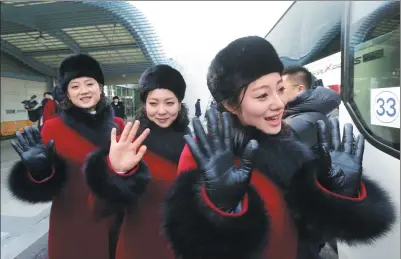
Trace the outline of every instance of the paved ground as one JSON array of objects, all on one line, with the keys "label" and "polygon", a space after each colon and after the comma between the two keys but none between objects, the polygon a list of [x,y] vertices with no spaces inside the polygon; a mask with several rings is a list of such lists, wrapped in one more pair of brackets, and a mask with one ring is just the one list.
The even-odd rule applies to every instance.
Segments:
[{"label": "paved ground", "polygon": [[[43,253],[41,250],[46,249],[47,240],[48,222],[50,203],[33,205],[25,203],[15,199],[10,193],[7,188],[7,178],[10,168],[19,158],[9,144],[10,140],[2,140],[1,143],[1,259],[12,259],[16,258],[20,259],[43,258],[47,257],[36,255]],[[24,253],[27,248],[28,250]]]}]

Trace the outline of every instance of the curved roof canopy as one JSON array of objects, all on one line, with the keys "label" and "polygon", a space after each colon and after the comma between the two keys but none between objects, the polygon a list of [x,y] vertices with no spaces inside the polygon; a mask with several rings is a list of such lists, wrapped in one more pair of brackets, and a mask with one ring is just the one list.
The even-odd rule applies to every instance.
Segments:
[{"label": "curved roof canopy", "polygon": [[117,1],[99,1],[95,2],[77,1],[62,2],[58,1],[1,1],[1,51],[10,55],[32,68],[45,75],[54,77],[58,66],[63,58],[74,53],[85,53],[91,55],[99,61],[106,77],[111,76],[122,76],[129,75],[138,76],[151,65],[169,62],[165,57],[154,30],[141,12],[130,3]]}]

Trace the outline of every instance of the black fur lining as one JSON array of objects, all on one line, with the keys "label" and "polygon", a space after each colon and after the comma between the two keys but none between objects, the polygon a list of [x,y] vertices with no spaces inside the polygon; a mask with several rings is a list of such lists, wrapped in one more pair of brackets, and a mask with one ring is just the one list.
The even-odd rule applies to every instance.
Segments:
[{"label": "black fur lining", "polygon": [[[166,128],[162,128],[158,126],[147,118],[145,110],[143,108],[137,112],[137,118],[140,122],[140,129],[137,135],[139,136],[146,128],[150,128],[150,134],[145,140],[143,144],[147,146],[148,150],[176,164],[178,164],[182,151],[186,143],[184,139],[184,135],[190,131],[188,127],[189,120],[187,116],[187,111],[185,112],[181,111],[177,118],[170,127]],[[184,105],[182,109],[187,109]]]},{"label": "black fur lining", "polygon": [[[31,181],[28,175],[28,171],[26,167],[21,160],[16,162],[12,168],[8,180],[8,187],[10,191],[14,196],[20,200],[32,203],[47,202],[52,201],[53,197],[58,195],[63,187],[67,179],[67,175],[65,163],[61,159],[57,158],[54,164],[55,172],[51,179],[45,182],[41,183],[36,183]],[[46,172],[46,175],[50,175],[52,172]]]},{"label": "black fur lining", "polygon": [[86,182],[94,194],[101,199],[111,202],[121,203],[127,203],[136,201],[146,189],[151,177],[147,166],[142,160],[136,172],[130,176],[127,177],[118,175],[110,171],[106,162],[106,158],[108,151],[102,149],[98,149],[87,156],[84,166],[84,173]]},{"label": "black fur lining", "polygon": [[178,178],[170,189],[165,199],[163,210],[163,231],[170,241],[174,252],[177,258],[186,259],[219,259],[223,258],[238,259],[246,259],[259,258],[267,242],[268,223],[269,219],[265,211],[263,202],[258,194],[253,188],[249,188],[248,193],[249,200],[247,212],[243,215],[238,217],[226,217],[218,214],[205,205],[200,196],[200,189],[201,183],[199,180],[200,171],[196,170],[190,172],[184,173]]},{"label": "black fur lining", "polygon": [[312,162],[305,165],[301,173],[295,177],[287,197],[288,204],[294,211],[294,219],[299,223],[301,236],[305,238],[316,238],[325,240],[336,239],[347,243],[351,245],[360,243],[364,244],[368,244],[385,235],[391,228],[396,218],[393,204],[385,190],[377,184],[366,178],[362,179],[367,191],[367,197],[363,200],[359,201],[355,201],[338,198],[327,193],[320,189],[316,183],[316,167]]},{"label": "black fur lining", "polygon": [[80,135],[91,142],[96,146],[101,147],[109,147],[110,141],[111,129],[116,126],[114,122],[114,111],[112,107],[107,103],[99,102],[96,109],[96,114],[91,114],[80,108],[73,106],[68,110],[61,113],[61,117],[64,123],[69,127],[76,131]]},{"label": "black fur lining", "polygon": [[259,147],[254,156],[253,161],[253,165],[266,175],[278,186],[285,192],[288,188],[293,177],[302,167],[306,160],[307,161],[313,160],[315,156],[311,150],[301,142],[295,140],[292,136],[288,125],[283,125],[282,131],[276,135],[268,135],[254,127],[242,127],[237,117],[232,117],[233,125],[233,129],[234,149],[237,156],[241,158],[243,150],[251,139],[255,139],[259,142]]}]

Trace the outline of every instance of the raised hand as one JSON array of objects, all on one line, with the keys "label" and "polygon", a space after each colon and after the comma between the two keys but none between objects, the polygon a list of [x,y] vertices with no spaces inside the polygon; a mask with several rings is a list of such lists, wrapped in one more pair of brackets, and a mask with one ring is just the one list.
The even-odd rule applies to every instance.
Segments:
[{"label": "raised hand", "polygon": [[12,140],[11,143],[12,146],[21,158],[21,159],[24,164],[28,169],[30,173],[34,175],[38,175],[42,174],[47,171],[51,170],[53,164],[55,152],[54,149],[54,141],[50,140],[47,146],[45,146],[41,138],[39,130],[36,125],[31,128],[27,126],[24,129],[24,137],[18,130],[16,133],[17,140]]},{"label": "raised hand", "polygon": [[325,187],[334,192],[351,197],[355,197],[358,193],[361,182],[362,172],[362,164],[364,149],[364,139],[363,135],[359,135],[355,141],[353,134],[353,125],[348,123],[344,125],[343,139],[341,140],[338,119],[331,119],[331,138],[328,138],[328,131],[326,126],[323,121],[318,121],[318,139],[322,156],[322,165],[328,167],[327,174],[323,170],[321,175],[318,176],[320,181]]},{"label": "raised hand", "polygon": [[139,137],[135,139],[140,123],[137,119],[133,125],[130,121],[126,124],[118,142],[117,143],[116,136],[116,130],[117,129],[113,128],[111,134],[111,144],[110,148],[109,157],[111,165],[116,172],[126,172],[134,168],[139,163],[146,151],[147,147],[142,144],[143,142],[149,134],[150,130],[146,128]]},{"label": "raised hand", "polygon": [[209,135],[206,134],[198,118],[193,118],[193,126],[195,135],[198,140],[196,143],[190,135],[183,136],[187,143],[199,168],[203,171],[203,178],[206,188],[207,196],[216,207],[226,212],[233,211],[238,205],[243,198],[248,187],[253,169],[251,160],[254,152],[257,148],[258,144],[256,140],[251,140],[246,147],[242,157],[240,166],[236,167],[234,163],[234,156],[232,148],[232,142],[230,118],[228,113],[223,113],[223,134],[219,132],[216,109],[212,108],[206,112],[206,116],[208,125],[208,131]]}]

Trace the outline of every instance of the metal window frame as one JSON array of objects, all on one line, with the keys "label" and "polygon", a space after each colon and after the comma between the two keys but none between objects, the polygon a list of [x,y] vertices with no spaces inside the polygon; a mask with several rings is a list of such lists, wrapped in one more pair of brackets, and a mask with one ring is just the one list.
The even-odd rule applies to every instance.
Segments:
[{"label": "metal window frame", "polygon": [[400,151],[393,148],[383,143],[370,133],[368,129],[368,125],[358,115],[358,111],[353,108],[357,106],[352,97],[354,89],[352,80],[353,76],[351,72],[353,68],[353,55],[350,55],[350,51],[349,46],[350,46],[351,14],[352,2],[348,1],[345,6],[345,10],[342,23],[341,34],[341,70],[341,84],[342,86],[341,97],[345,106],[353,121],[360,133],[364,135],[366,141],[381,151],[395,158],[400,159]]}]

